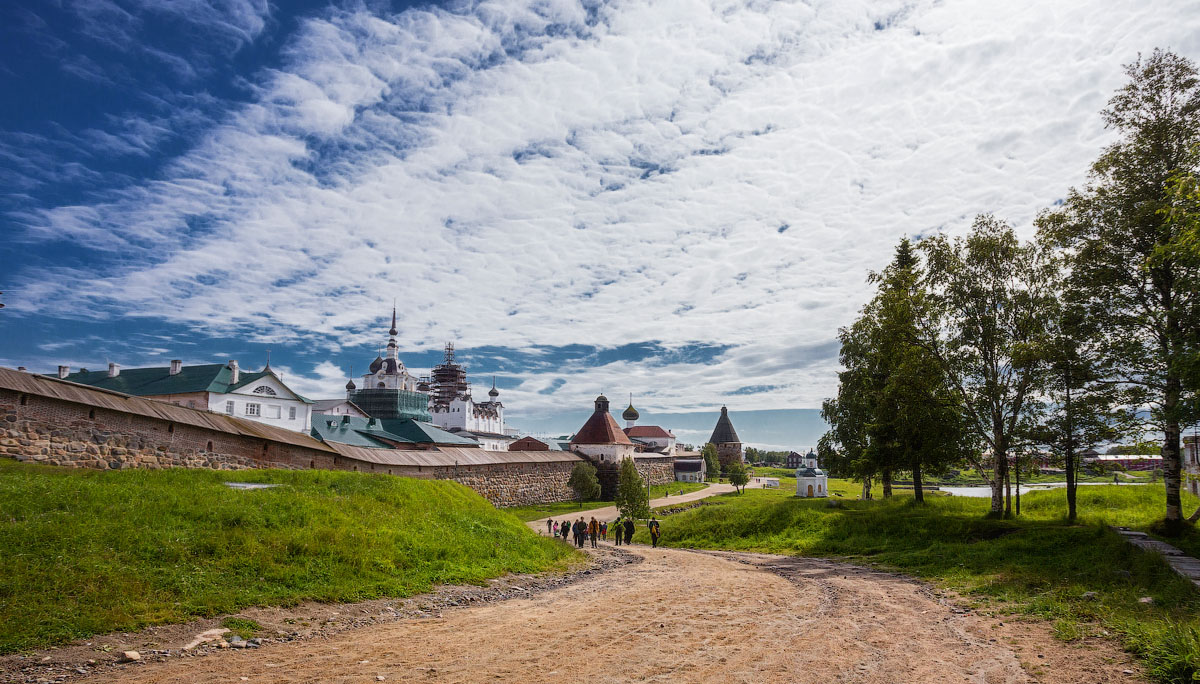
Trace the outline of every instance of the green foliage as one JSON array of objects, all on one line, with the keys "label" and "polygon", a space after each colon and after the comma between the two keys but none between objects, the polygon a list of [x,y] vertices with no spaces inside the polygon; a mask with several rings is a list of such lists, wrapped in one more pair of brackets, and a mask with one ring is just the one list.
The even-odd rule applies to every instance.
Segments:
[{"label": "green foliage", "polygon": [[649,508],[647,498],[646,483],[637,471],[634,461],[627,457],[621,461],[618,479],[618,488],[614,504],[617,508],[622,518],[631,518],[636,519],[649,517]]},{"label": "green foliage", "polygon": [[592,464],[586,461],[578,461],[572,469],[567,484],[575,493],[582,509],[582,502],[587,499],[594,499],[600,496],[601,487],[597,477],[597,470]]},{"label": "green foliage", "polygon": [[228,629],[233,633],[247,640],[255,637],[262,628],[260,624],[253,620],[247,618],[233,617],[227,617],[222,622],[222,627]]},{"label": "green foliage", "polygon": [[1120,135],[1092,166],[1087,187],[1071,190],[1063,207],[1044,218],[1041,232],[1058,246],[1070,263],[1069,286],[1079,292],[1086,315],[1105,332],[1100,338],[1100,353],[1122,379],[1126,405],[1146,412],[1153,426],[1163,434],[1166,521],[1175,532],[1182,528],[1183,514],[1180,498],[1180,430],[1200,417],[1197,395],[1200,385],[1200,345],[1193,322],[1200,319],[1200,263],[1193,238],[1192,208],[1186,180],[1200,172],[1200,82],[1195,64],[1178,55],[1158,49],[1125,68],[1129,80],[1110,100],[1102,115],[1107,126]]},{"label": "green foliage", "polygon": [[745,485],[748,484],[750,477],[749,471],[743,462],[739,461],[733,461],[728,468],[728,473],[730,482],[735,488],[744,491]]},{"label": "green foliage", "polygon": [[721,465],[715,444],[707,443],[702,447],[701,455],[705,462],[708,476],[710,480],[715,480],[719,478],[721,474]]},{"label": "green foliage", "polygon": [[[231,613],[250,605],[292,605],[305,600],[349,601],[426,592],[435,584],[478,582],[510,572],[533,572],[563,566],[575,556],[567,547],[537,536],[515,517],[499,512],[474,492],[456,483],[330,471],[257,471],[161,470],[97,471],[31,466],[0,458],[0,653],[28,649],[110,631],[128,631],[149,625]],[[225,481],[273,483],[281,487],[235,491]]]},{"label": "green foliage", "polygon": [[[671,516],[663,531],[662,544],[675,547],[720,549],[839,558],[897,569],[938,583],[981,605],[1061,622],[1055,629],[1061,638],[1075,638],[1090,624],[1118,634],[1161,681],[1186,681],[1200,669],[1200,590],[1170,570],[1161,557],[1138,550],[1109,529],[1109,524],[1148,529],[1161,514],[1165,494],[1159,487],[1088,486],[1079,489],[1081,525],[1065,525],[1066,505],[1061,489],[1023,495],[1024,515],[1018,519],[989,519],[987,499],[942,496],[930,497],[924,506],[915,506],[906,492],[888,500],[858,501],[848,496],[827,501],[796,498],[791,491],[750,489],[742,496],[726,495],[709,499],[706,505]],[[1172,542],[1191,555],[1200,555],[1200,532],[1193,529]],[[851,493],[855,487],[846,481],[830,480],[831,490]],[[1153,606],[1137,602],[1143,596],[1154,597]],[[1184,494],[1190,506],[1200,503],[1194,496]],[[1086,592],[1097,592],[1094,600],[1084,599]]]}]

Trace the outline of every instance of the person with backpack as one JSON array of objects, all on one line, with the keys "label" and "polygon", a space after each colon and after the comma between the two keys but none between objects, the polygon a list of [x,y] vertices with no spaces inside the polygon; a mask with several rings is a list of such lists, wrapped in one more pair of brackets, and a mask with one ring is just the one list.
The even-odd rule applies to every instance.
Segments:
[{"label": "person with backpack", "polygon": [[599,535],[599,523],[593,515],[588,525],[588,534],[592,548],[597,548],[597,542]]},{"label": "person with backpack", "polygon": [[622,522],[620,516],[614,520],[612,525],[614,530],[614,546],[620,546],[622,542]]},{"label": "person with backpack", "polygon": [[557,538],[559,535],[559,523],[555,520],[552,527],[553,537]]},{"label": "person with backpack", "polygon": [[652,543],[652,547],[656,548],[660,535],[660,525],[653,515],[648,523],[648,528],[650,532]]},{"label": "person with backpack", "polygon": [[635,526],[632,518],[628,518],[623,522],[624,534],[624,544],[630,544],[634,533]]},{"label": "person with backpack", "polygon": [[569,534],[571,526],[568,521],[562,521],[560,530],[563,541],[566,542]]},{"label": "person with backpack", "polygon": [[607,541],[606,537],[608,524],[605,520],[600,523],[600,537],[601,541]]}]

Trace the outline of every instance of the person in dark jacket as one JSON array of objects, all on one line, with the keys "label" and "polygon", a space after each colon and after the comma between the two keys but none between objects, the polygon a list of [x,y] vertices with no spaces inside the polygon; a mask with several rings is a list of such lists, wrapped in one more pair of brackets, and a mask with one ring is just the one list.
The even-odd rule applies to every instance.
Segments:
[{"label": "person in dark jacket", "polygon": [[648,523],[648,528],[650,532],[652,543],[652,547],[656,548],[660,535],[660,525],[653,515]]},{"label": "person in dark jacket", "polygon": [[561,522],[561,526],[560,531],[563,541],[567,541],[572,525],[567,521],[565,520]]},{"label": "person in dark jacket", "polygon": [[625,534],[624,537],[624,542],[626,545],[630,544],[634,533],[635,526],[633,520],[630,518],[624,521],[623,525]]}]

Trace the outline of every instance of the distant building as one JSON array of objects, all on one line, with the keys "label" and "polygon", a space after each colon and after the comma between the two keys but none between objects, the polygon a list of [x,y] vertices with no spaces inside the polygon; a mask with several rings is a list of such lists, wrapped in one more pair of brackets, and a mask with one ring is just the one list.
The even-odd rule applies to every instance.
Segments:
[{"label": "distant building", "polygon": [[633,457],[636,452],[636,446],[623,431],[609,412],[609,400],[603,394],[596,398],[594,412],[576,434],[570,440],[570,450],[593,459],[601,463],[619,464],[624,457]]},{"label": "distant building", "polygon": [[559,440],[550,438],[540,439],[530,436],[524,436],[509,444],[508,451],[565,451]]},{"label": "distant building", "polygon": [[730,420],[727,407],[722,406],[720,416],[709,440],[716,448],[718,457],[723,469],[727,468],[729,464],[736,462],[744,462],[744,455],[741,442]]},{"label": "distant building", "polygon": [[626,426],[623,431],[641,452],[650,452],[673,456],[675,455],[676,437],[664,428],[654,425],[636,425],[636,421],[640,418],[640,414],[634,407],[630,396],[630,403],[621,415],[626,422]]},{"label": "distant building", "polygon": [[482,448],[497,451],[507,451],[516,437],[506,432],[504,417],[504,405],[499,399],[499,392],[494,379],[486,401],[476,402],[473,397],[464,367],[455,361],[455,351],[453,343],[446,343],[444,361],[432,369],[430,376],[421,379],[417,387],[421,392],[428,392],[427,405],[433,423],[443,429],[468,435],[479,442]]},{"label": "distant building", "polygon": [[326,399],[322,400],[314,400],[312,407],[312,411],[314,415],[332,415],[336,416],[347,415],[365,418],[369,417],[368,415],[348,399]]},{"label": "distant building", "polygon": [[704,482],[707,478],[707,470],[706,463],[703,458],[683,459],[677,457],[674,462],[674,466],[675,480],[682,482]]},{"label": "distant building", "polygon": [[300,432],[308,432],[311,425],[311,401],[288,388],[269,365],[258,372],[243,372],[235,359],[226,364],[206,364],[186,366],[179,360],[172,360],[168,367],[123,368],[111,362],[106,372],[82,369],[72,374],[67,366],[59,366],[57,377],[71,382],[161,401],[181,406],[220,413]]},{"label": "distant building", "polygon": [[827,476],[819,467],[816,453],[810,450],[805,456],[802,465],[796,470],[797,486],[797,496],[808,498],[822,498],[828,496]]},{"label": "distant building", "polygon": [[791,451],[786,458],[785,467],[794,470],[802,466],[804,457],[799,453],[795,451]]},{"label": "distant building", "polygon": [[410,419],[427,422],[432,419],[428,411],[428,398],[424,393],[417,391],[418,380],[410,374],[398,355],[396,311],[393,306],[392,319],[385,355],[376,357],[368,367],[368,372],[361,377],[362,387],[356,386],[352,380],[346,384],[347,400],[369,416],[379,419]]}]

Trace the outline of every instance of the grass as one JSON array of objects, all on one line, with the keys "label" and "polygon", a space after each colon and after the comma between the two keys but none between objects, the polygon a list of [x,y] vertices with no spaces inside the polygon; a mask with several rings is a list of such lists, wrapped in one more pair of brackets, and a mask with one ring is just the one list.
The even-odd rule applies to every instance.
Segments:
[{"label": "grass", "polygon": [[[917,505],[908,492],[887,501],[856,501],[852,496],[824,500],[798,499],[788,490],[756,490],[710,498],[710,505],[673,515],[663,522],[663,542],[666,546],[738,550],[842,558],[899,570],[953,589],[985,609],[1028,614],[1052,621],[1059,637],[1070,641],[1104,630],[1119,634],[1127,647],[1141,658],[1152,675],[1162,681],[1189,681],[1200,669],[1200,590],[1172,572],[1159,556],[1142,552],[1124,542],[1108,525],[1150,529],[1164,510],[1163,488],[1090,486],[1079,489],[1080,524],[1066,525],[1064,493],[1060,490],[1023,495],[1021,519],[987,519],[988,499],[940,496],[928,498],[926,505]],[[1200,533],[1194,529],[1170,542],[1194,555],[1200,553]],[[857,484],[831,479],[831,489],[858,491]],[[1193,495],[1184,495],[1189,512],[1199,503]],[[1151,606],[1138,601],[1145,595],[1155,599]],[[646,531],[638,530],[638,539],[646,542]]]},{"label": "grass", "polygon": [[[567,566],[577,557],[567,546],[537,536],[513,517],[496,511],[484,498],[456,483],[332,471],[278,471],[138,470],[103,472],[31,466],[0,458],[0,653],[50,645],[93,634],[231,613],[252,605],[292,605],[304,600],[340,602],[421,593],[440,583],[476,583],[510,572],[531,572]],[[238,491],[221,484],[225,481],[276,483],[276,488]]]},{"label": "grass", "polygon": [[228,629],[234,634],[244,639],[248,640],[254,637],[262,628],[260,624],[253,620],[245,618],[233,617],[228,617],[222,621],[222,627]]},{"label": "grass", "polygon": [[[610,500],[583,501],[581,509],[579,502],[574,501],[504,508],[503,510],[513,514],[523,521],[531,521],[549,517],[567,516],[584,511],[611,506],[615,503]],[[669,496],[677,496],[681,490],[686,494],[702,489],[709,485],[703,483],[674,482],[666,485],[651,485],[651,498],[655,499]]]}]

